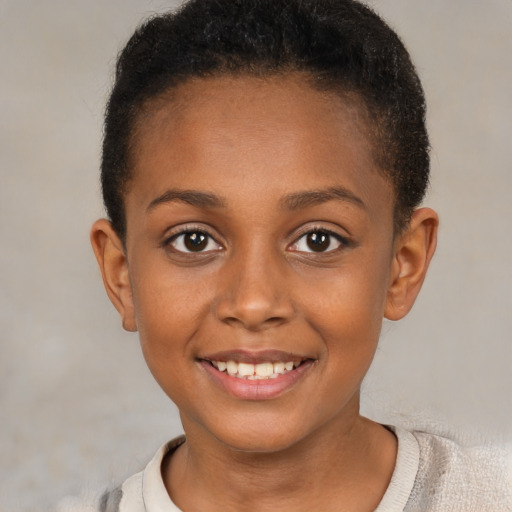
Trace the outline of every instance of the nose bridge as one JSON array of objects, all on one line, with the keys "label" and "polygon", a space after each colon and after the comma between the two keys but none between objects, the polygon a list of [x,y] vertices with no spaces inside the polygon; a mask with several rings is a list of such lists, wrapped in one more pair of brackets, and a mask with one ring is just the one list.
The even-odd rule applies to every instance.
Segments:
[{"label": "nose bridge", "polygon": [[293,314],[293,309],[287,288],[284,284],[286,272],[284,259],[277,250],[264,241],[260,240],[245,244],[233,251],[232,255],[226,262],[222,278],[223,282],[222,291],[217,302],[217,317],[224,322],[243,325],[246,329],[257,330],[288,321]]}]

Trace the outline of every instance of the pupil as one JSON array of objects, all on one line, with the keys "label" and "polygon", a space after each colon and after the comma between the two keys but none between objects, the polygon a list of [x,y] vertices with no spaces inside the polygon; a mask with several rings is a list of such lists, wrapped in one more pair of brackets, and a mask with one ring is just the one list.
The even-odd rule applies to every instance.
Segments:
[{"label": "pupil", "polygon": [[324,232],[314,232],[307,235],[307,244],[310,249],[316,252],[321,252],[326,250],[329,246],[330,242],[330,238],[328,233]]},{"label": "pupil", "polygon": [[199,232],[193,232],[185,234],[184,243],[188,250],[197,252],[202,250],[206,247],[207,243],[207,235],[203,233]]}]

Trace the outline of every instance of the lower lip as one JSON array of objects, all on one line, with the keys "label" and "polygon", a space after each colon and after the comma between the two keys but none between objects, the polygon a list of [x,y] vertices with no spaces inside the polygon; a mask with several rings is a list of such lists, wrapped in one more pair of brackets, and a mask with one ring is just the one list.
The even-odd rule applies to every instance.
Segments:
[{"label": "lower lip", "polygon": [[228,375],[226,372],[221,372],[208,362],[203,360],[199,362],[206,371],[210,377],[226,391],[237,398],[248,400],[266,400],[274,398],[284,393],[293,387],[303,377],[313,364],[312,360],[305,361],[295,369],[282,374],[275,378],[250,380]]}]

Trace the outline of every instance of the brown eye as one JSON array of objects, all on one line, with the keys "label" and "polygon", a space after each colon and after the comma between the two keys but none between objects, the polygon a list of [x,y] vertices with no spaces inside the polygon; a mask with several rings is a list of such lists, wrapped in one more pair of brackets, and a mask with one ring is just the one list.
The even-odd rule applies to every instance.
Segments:
[{"label": "brown eye", "polygon": [[170,241],[170,245],[178,252],[191,253],[195,253],[219,250],[222,249],[208,233],[198,230],[196,231],[186,231],[174,236]]},{"label": "brown eye", "polygon": [[315,252],[323,252],[330,248],[329,247],[331,243],[331,236],[326,232],[320,231],[316,231],[318,232],[313,232],[306,235],[307,236],[306,241],[308,248]]},{"label": "brown eye", "polygon": [[208,242],[208,237],[205,233],[197,232],[190,233],[184,233],[184,244],[187,249],[194,252],[201,251],[207,246]]},{"label": "brown eye", "polygon": [[333,251],[339,248],[343,245],[348,245],[348,242],[346,241],[340,236],[334,233],[324,230],[315,230],[304,234],[291,246],[291,250],[298,252],[312,253],[324,253]]}]

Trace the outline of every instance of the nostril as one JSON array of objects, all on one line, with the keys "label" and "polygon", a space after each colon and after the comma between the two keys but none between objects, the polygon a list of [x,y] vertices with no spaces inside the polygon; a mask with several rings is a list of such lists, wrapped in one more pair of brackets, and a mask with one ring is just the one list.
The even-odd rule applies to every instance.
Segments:
[{"label": "nostril", "polygon": [[274,315],[272,316],[257,314],[253,311],[250,315],[245,312],[239,312],[235,314],[223,316],[219,316],[219,318],[222,322],[232,326],[239,326],[251,331],[256,331],[271,327],[276,327],[288,321],[288,317]]},{"label": "nostril", "polygon": [[252,318],[231,316],[220,319],[225,323],[234,326],[239,325],[243,327],[248,330],[258,330],[265,327],[276,326],[281,324],[287,320],[277,316],[263,319],[258,319]]},{"label": "nostril", "polygon": [[286,321],[286,319],[282,317],[275,316],[275,317],[268,318],[266,321],[267,323],[278,324],[282,323]]}]

